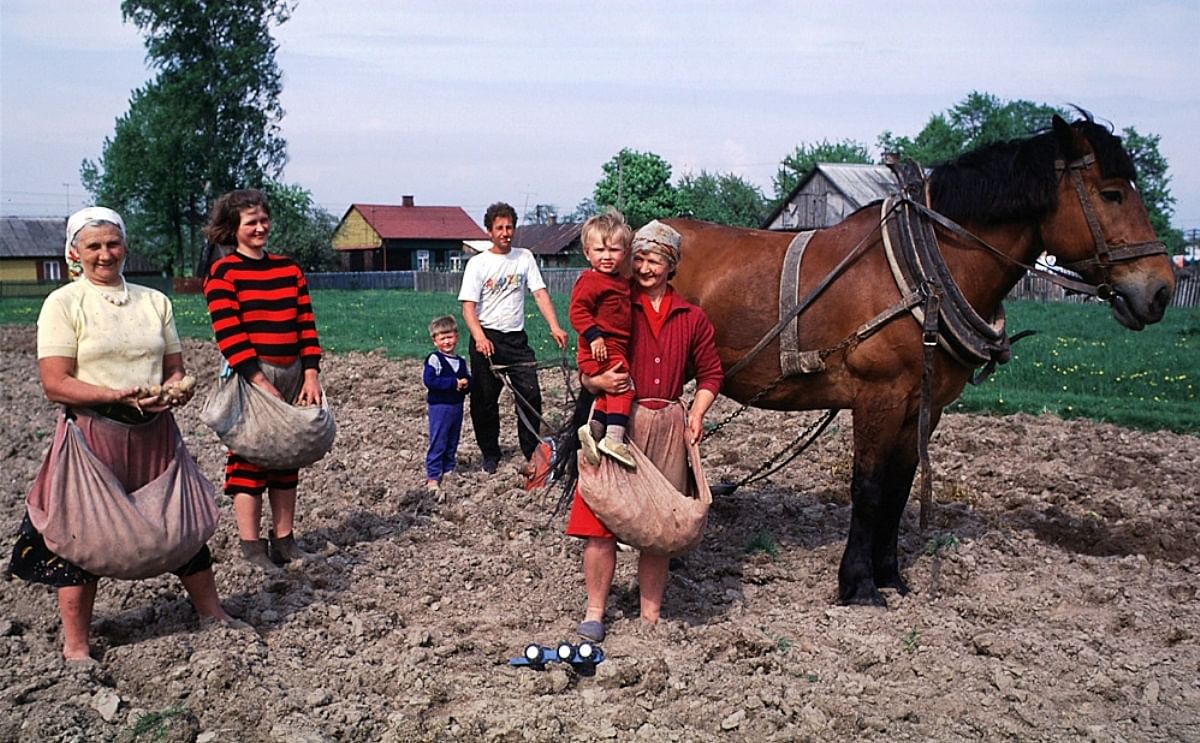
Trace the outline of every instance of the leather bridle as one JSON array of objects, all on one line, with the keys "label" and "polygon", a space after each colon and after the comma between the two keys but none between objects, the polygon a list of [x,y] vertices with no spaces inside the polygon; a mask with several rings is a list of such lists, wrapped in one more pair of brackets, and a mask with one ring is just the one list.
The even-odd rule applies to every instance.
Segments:
[{"label": "leather bridle", "polygon": [[1055,169],[1060,178],[1065,173],[1071,180],[1093,240],[1095,255],[1082,260],[1063,264],[1065,268],[1083,276],[1083,270],[1093,266],[1099,269],[1103,282],[1095,287],[1095,296],[1107,301],[1113,297],[1111,270],[1114,265],[1148,256],[1168,254],[1164,244],[1156,240],[1110,246],[1104,235],[1092,201],[1089,197],[1081,173],[1096,163],[1095,155],[1090,153],[1074,161],[1056,160]]}]

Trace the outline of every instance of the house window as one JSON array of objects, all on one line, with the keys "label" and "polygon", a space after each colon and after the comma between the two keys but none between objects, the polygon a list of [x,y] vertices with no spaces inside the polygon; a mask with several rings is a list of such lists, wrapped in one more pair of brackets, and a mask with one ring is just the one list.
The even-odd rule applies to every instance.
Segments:
[{"label": "house window", "polygon": [[421,271],[429,271],[431,262],[431,254],[429,250],[416,250],[416,270]]},{"label": "house window", "polygon": [[45,282],[57,282],[61,281],[61,270],[60,263],[56,260],[42,261],[42,280]]},{"label": "house window", "polygon": [[449,262],[450,270],[456,272],[461,271],[464,269],[466,258],[462,251],[452,251],[449,255]]}]

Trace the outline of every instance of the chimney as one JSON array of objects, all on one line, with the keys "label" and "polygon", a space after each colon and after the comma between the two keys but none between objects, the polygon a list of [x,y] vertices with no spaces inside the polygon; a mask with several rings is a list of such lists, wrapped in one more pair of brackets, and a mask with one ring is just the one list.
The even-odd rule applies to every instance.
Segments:
[{"label": "chimney", "polygon": [[546,219],[546,223],[552,226],[557,224],[557,214],[549,214]]},{"label": "chimney", "polygon": [[402,207],[414,207],[414,199],[413,195],[402,195]]}]

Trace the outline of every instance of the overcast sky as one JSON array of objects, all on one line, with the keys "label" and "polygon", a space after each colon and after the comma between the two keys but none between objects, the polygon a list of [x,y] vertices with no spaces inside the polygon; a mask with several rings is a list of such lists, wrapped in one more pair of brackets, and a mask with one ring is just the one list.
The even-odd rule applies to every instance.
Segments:
[{"label": "overcast sky", "polygon": [[[1200,1],[1131,2],[1127,0],[902,2],[554,2],[301,0],[292,18],[275,31],[284,80],[282,128],[290,158],[283,179],[310,188],[317,202],[339,217],[352,202],[397,203],[408,193],[421,205],[461,205],[479,222],[487,203],[506,199],[522,212],[538,203],[554,204],[565,214],[591,194],[603,164],[624,147],[657,153],[671,163],[676,178],[686,171],[734,172],[770,194],[778,162],[799,143],[852,138],[873,147],[881,131],[915,135],[933,113],[949,108],[974,90],[1057,105],[1078,104],[1115,125],[1161,136],[1160,151],[1169,159],[1178,227],[1200,229],[1200,60]],[[88,202],[78,180],[80,160],[97,157],[134,89],[150,79],[138,29],[121,21],[119,0],[0,0],[0,214],[61,215]]]}]

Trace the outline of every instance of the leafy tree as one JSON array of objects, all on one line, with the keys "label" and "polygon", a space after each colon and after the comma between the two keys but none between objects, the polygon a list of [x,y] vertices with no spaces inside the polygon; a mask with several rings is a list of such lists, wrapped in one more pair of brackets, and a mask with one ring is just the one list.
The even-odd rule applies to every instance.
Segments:
[{"label": "leafy tree", "polygon": [[553,221],[557,221],[558,213],[557,207],[551,204],[537,204],[533,210],[525,212],[524,219],[524,224],[547,224]]},{"label": "leafy tree", "polygon": [[[1070,111],[1025,100],[1003,101],[992,94],[973,92],[962,101],[945,112],[935,114],[915,137],[896,136],[890,131],[883,132],[878,139],[878,148],[884,152],[895,152],[929,167],[954,158],[966,152],[991,143],[1026,137],[1047,128],[1053,115],[1057,114],[1068,120],[1074,117]],[[1123,142],[1137,169],[1140,192],[1157,235],[1173,253],[1182,249],[1182,234],[1170,226],[1175,200],[1170,191],[1166,160],[1158,150],[1158,135],[1142,135],[1130,126],[1122,131]]]},{"label": "leafy tree", "polygon": [[599,209],[592,198],[583,198],[577,205],[574,211],[565,217],[564,221],[568,223],[580,223],[584,222],[590,217],[599,212]]},{"label": "leafy tree", "polygon": [[122,0],[122,15],[145,33],[148,64],[158,72],[156,78],[131,96],[130,110],[117,121],[113,137],[105,141],[99,162],[83,161],[80,176],[95,200],[121,210],[142,230],[143,248],[155,251],[171,271],[181,273],[194,262],[200,240],[199,231],[211,199],[234,187],[260,186],[269,178],[278,176],[286,160],[286,145],[277,126],[283,112],[278,100],[283,85],[275,59],[276,46],[269,29],[288,20],[296,0]]},{"label": "leafy tree", "polygon": [[927,167],[949,160],[963,153],[991,143],[1026,137],[1048,127],[1053,115],[1057,114],[1069,119],[1069,113],[1062,109],[1025,100],[1003,101],[996,96],[976,91],[945,112],[933,114],[923,129],[914,138],[898,137],[887,131],[881,134],[877,143],[881,152],[894,152],[913,159]]},{"label": "leafy tree", "polygon": [[1141,135],[1133,126],[1122,129],[1121,135],[1124,146],[1134,163],[1137,174],[1138,189],[1158,238],[1162,240],[1171,254],[1176,254],[1182,251],[1184,245],[1183,232],[1171,226],[1171,218],[1174,213],[1175,198],[1170,191],[1167,159],[1159,152],[1160,135]]},{"label": "leafy tree", "polygon": [[595,185],[594,202],[600,208],[611,206],[621,211],[631,226],[636,229],[655,219],[672,215],[676,210],[676,193],[670,182],[671,167],[664,159],[654,153],[642,153],[626,148],[602,166],[604,177]]},{"label": "leafy tree", "polygon": [[776,202],[786,198],[796,186],[820,162],[870,164],[872,160],[865,145],[850,139],[846,139],[838,142],[823,141],[813,144],[802,144],[797,146],[793,152],[784,157],[773,180]]},{"label": "leafy tree", "polygon": [[703,170],[697,175],[685,174],[676,187],[679,213],[699,219],[726,225],[744,227],[759,227],[767,212],[766,201],[760,189],[734,174],[709,173]]},{"label": "leafy tree", "polygon": [[332,246],[332,237],[338,223],[338,219],[312,202],[312,193],[298,185],[269,181],[263,186],[271,204],[271,227],[270,242],[272,250],[288,255],[298,262],[305,272],[317,272],[335,269],[338,263],[338,258]]}]

